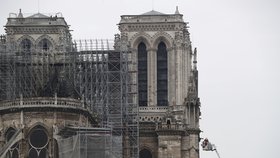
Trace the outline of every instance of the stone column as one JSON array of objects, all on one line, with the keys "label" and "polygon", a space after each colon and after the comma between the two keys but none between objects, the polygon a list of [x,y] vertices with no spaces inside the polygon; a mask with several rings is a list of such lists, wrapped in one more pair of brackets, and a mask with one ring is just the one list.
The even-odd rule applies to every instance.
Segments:
[{"label": "stone column", "polygon": [[183,65],[183,51],[181,45],[179,48],[177,45],[176,50],[176,61],[175,59],[176,63],[176,105],[182,105],[183,101],[183,73],[184,75],[183,70],[184,70]]},{"label": "stone column", "polygon": [[53,118],[54,116],[53,120],[53,124],[55,124],[56,126],[57,122],[57,114],[56,110],[53,114]]},{"label": "stone column", "polygon": [[21,111],[20,120],[20,128],[24,128],[24,123],[25,125],[24,120],[24,113],[25,112]]},{"label": "stone column", "polygon": [[183,66],[182,64],[183,68],[183,93],[182,98],[183,96],[183,100],[187,97],[188,87],[189,77],[188,77],[190,74],[191,69],[190,69],[191,67],[190,66],[191,62],[190,53],[188,50],[188,48],[186,48],[186,44],[185,44],[182,50],[183,50]]},{"label": "stone column", "polygon": [[176,77],[176,73],[175,60],[175,55],[176,51],[172,48],[171,48],[167,50],[168,54],[168,98],[169,104],[170,106],[176,104],[176,98],[175,94],[176,86],[175,88],[176,80],[175,82]]},{"label": "stone column", "polygon": [[157,63],[156,50],[154,49],[149,49],[148,51],[147,49],[148,63],[148,96],[148,106],[156,106],[157,104],[157,91],[156,93],[157,87]]},{"label": "stone column", "polygon": [[189,158],[189,147],[190,149],[189,145],[190,139],[189,141],[189,136],[183,136],[181,142],[181,154],[182,158]]}]

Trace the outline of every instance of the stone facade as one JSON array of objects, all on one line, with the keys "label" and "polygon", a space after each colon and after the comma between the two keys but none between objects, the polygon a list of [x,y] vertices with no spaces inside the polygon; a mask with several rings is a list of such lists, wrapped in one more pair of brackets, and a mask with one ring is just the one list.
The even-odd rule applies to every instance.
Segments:
[{"label": "stone facade", "polygon": [[[38,13],[28,17],[23,17],[21,11],[16,17],[12,17],[8,18],[8,21],[6,25],[7,42],[7,46],[9,50],[21,49],[20,44],[23,39],[27,39],[31,41],[32,49],[36,49],[40,49],[40,43],[44,39],[48,40],[49,44],[48,50],[54,52],[58,52],[56,53],[62,52],[69,51],[71,47],[72,38],[70,32],[69,27],[64,19],[61,14],[51,15],[53,16],[48,16]],[[31,50],[29,51],[35,51]]]},{"label": "stone facade", "polygon": [[[131,70],[140,71],[137,63],[141,62],[138,60],[139,52],[138,47],[142,42],[146,46],[147,56],[147,102],[144,106],[139,104],[139,110],[140,158],[167,158],[171,157],[176,158],[199,158],[199,131],[200,104],[197,91],[196,50],[192,51],[191,43],[187,26],[183,19],[183,15],[177,9],[175,14],[163,14],[155,11],[151,11],[141,15],[123,15],[119,24],[119,29],[121,33],[121,38],[127,42],[132,53],[131,57],[133,62],[135,63]],[[166,45],[167,57],[167,70],[168,90],[167,88],[168,106],[157,103],[157,96],[158,91],[157,84],[158,71],[157,66],[157,60],[158,46],[162,42]],[[140,77],[135,74],[134,78]]]},{"label": "stone facade", "polygon": [[[82,101],[68,98],[28,98],[26,99],[20,99],[12,101],[1,102],[0,111],[0,146],[3,147],[1,151],[3,155],[9,155],[12,157],[37,157],[33,155],[39,153],[40,157],[45,157],[41,154],[47,155],[50,157],[58,157],[58,148],[56,140],[59,131],[68,125],[84,126],[85,127],[94,122],[93,117],[83,105]],[[9,146],[4,146],[11,139],[15,139]],[[4,151],[5,148],[11,148],[7,151]]]},{"label": "stone facade", "polygon": [[[154,11],[151,11],[141,15],[122,15],[119,25],[120,34],[117,44],[118,49],[131,52],[129,57],[133,63],[129,67],[129,71],[139,72],[133,74],[132,79],[137,87],[131,86],[132,91],[139,93],[139,96],[133,98],[134,103],[139,105],[139,158],[199,158],[199,150],[200,130],[199,126],[200,108],[200,102],[198,96],[198,72],[196,66],[196,49],[192,49],[187,23],[183,19],[183,15],[179,13],[178,8],[174,14],[165,14]],[[12,149],[9,153],[18,152],[19,157],[28,157],[30,152],[39,153],[41,152],[49,157],[58,157],[57,144],[55,139],[59,131],[65,127],[68,123],[73,125],[87,127],[91,124],[97,124],[95,119],[83,104],[82,100],[69,98],[57,97],[43,98],[21,98],[16,100],[1,102],[0,109],[0,147],[4,147],[8,140],[12,138],[18,143],[5,146]],[[49,60],[54,64],[59,63],[63,60],[60,55],[73,49],[71,35],[67,24],[63,17],[58,15],[52,16],[46,16],[40,13],[32,15],[28,18],[23,18],[21,11],[16,18],[9,18],[6,27],[6,31],[7,35],[5,40],[7,50],[17,50],[24,49],[31,52],[36,52],[30,49],[51,52]],[[139,56],[141,56],[140,45],[142,45],[146,54],[144,62],[146,65],[146,69],[141,69]],[[45,143],[36,145],[35,136],[41,136],[46,139]],[[139,84],[141,76],[139,70],[147,76],[147,79],[141,80],[141,84],[146,85],[144,88]],[[140,94],[148,94],[140,104]],[[34,58],[34,62],[38,62],[39,59]],[[165,56],[159,53],[167,53]]]}]

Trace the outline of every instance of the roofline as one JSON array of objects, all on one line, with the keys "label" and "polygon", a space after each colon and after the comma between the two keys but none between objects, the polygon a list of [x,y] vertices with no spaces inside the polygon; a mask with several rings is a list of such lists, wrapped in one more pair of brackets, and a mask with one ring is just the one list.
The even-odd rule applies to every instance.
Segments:
[{"label": "roofline", "polygon": [[130,16],[136,17],[139,16],[171,16],[178,15],[183,16],[183,14],[159,14],[151,15],[147,14],[149,15],[145,14],[141,14],[139,15],[122,15],[119,17]]},{"label": "roofline", "polygon": [[52,18],[60,19],[64,19],[64,17],[9,17],[6,19],[54,19]]},{"label": "roofline", "polygon": [[43,25],[39,25],[29,24],[31,25],[26,24],[22,24],[20,25],[4,25],[4,27],[39,27],[37,26],[42,27],[46,27],[59,26],[68,27],[68,29],[70,25],[55,24]]},{"label": "roofline", "polygon": [[172,24],[177,23],[184,24],[188,25],[189,23],[190,22],[180,21],[160,21],[162,22],[156,21],[158,22],[120,22],[115,25],[128,24],[140,24],[138,25],[147,24]]}]

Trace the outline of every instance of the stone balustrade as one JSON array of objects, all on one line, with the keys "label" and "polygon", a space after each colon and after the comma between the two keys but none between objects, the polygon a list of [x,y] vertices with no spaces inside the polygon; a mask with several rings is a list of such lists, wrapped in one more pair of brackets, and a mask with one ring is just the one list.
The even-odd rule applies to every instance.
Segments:
[{"label": "stone balustrade", "polygon": [[157,124],[156,129],[157,131],[164,130],[179,130],[183,131],[186,130],[187,126],[183,124]]},{"label": "stone balustrade", "polygon": [[185,109],[185,105],[173,105],[175,106],[170,106],[172,112],[173,111],[181,111]]},{"label": "stone balustrade", "polygon": [[146,111],[153,112],[165,112],[170,108],[167,106],[158,106],[156,107],[139,107],[139,112],[148,112]]},{"label": "stone balustrade", "polygon": [[[160,15],[153,15],[153,21],[158,22],[158,21],[163,22],[183,22],[183,18],[182,15],[178,14],[174,15],[175,14],[164,14]],[[150,16],[146,16],[140,15],[142,16],[136,15],[125,15],[121,16],[121,23],[131,23],[146,22],[151,21],[151,17]]]},{"label": "stone balustrade", "polygon": [[17,99],[16,100],[10,101],[4,101],[0,102],[0,111],[3,110],[19,108],[24,108],[41,107],[60,108],[67,108],[76,109],[85,110],[85,108],[81,100],[74,99],[68,98],[64,98],[46,97],[38,97],[36,98]]},{"label": "stone balustrade", "polygon": [[142,122],[157,122],[161,121],[164,115],[167,111],[170,108],[167,106],[159,106],[155,107],[139,107],[139,121]]}]

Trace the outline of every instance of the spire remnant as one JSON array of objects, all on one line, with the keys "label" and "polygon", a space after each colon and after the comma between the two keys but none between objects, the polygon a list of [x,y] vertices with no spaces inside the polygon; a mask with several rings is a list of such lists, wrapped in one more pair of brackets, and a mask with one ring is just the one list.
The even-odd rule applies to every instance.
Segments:
[{"label": "spire remnant", "polygon": [[176,6],[176,9],[175,14],[180,14],[178,8],[178,6]]}]

